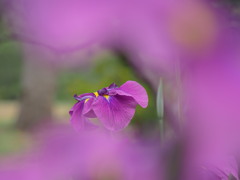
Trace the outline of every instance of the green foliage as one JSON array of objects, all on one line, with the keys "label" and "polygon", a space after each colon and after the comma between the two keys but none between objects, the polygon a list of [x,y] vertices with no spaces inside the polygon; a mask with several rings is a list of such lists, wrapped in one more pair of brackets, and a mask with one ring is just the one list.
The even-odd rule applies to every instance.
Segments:
[{"label": "green foliage", "polygon": [[29,149],[30,149],[32,144],[31,140],[31,136],[25,132],[20,131],[20,130],[13,128],[13,125],[14,121],[10,120],[0,119],[0,158],[2,158],[13,155],[17,155],[25,152]]},{"label": "green foliage", "polygon": [[80,69],[76,72],[65,72],[61,74],[59,80],[59,84],[58,99],[66,100],[71,98],[72,100],[72,95],[76,94],[80,94],[89,92],[93,92],[97,90],[107,86],[114,82],[119,85],[123,83],[128,80],[137,80],[129,68],[122,63],[116,56],[106,56],[108,57],[101,58],[94,62],[90,68]]},{"label": "green foliage", "polygon": [[10,41],[0,45],[0,99],[15,99],[19,97],[20,91],[20,81],[21,75],[22,57],[20,49],[17,43],[15,43]]}]

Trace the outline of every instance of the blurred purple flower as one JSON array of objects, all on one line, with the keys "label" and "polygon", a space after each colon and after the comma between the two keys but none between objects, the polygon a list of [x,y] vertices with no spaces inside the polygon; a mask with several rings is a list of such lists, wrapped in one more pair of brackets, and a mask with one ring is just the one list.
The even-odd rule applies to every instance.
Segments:
[{"label": "blurred purple flower", "polygon": [[211,49],[207,55],[201,56],[198,57],[195,63],[190,64],[189,68],[184,71],[184,76],[182,80],[183,95],[185,106],[185,125],[184,133],[188,140],[188,151],[186,159],[190,161],[188,167],[185,166],[186,172],[194,165],[198,167],[205,167],[202,169],[203,175],[214,177],[218,179],[229,179],[228,176],[232,176],[238,179],[238,169],[236,160],[232,158],[229,158],[229,154],[235,158],[239,157],[240,140],[239,142],[240,122],[240,113],[239,109],[240,103],[240,98],[239,94],[240,88],[240,83],[239,48],[239,35],[232,33],[227,33],[224,38],[225,40],[213,49]]},{"label": "blurred purple flower", "polygon": [[11,0],[11,5],[9,8],[9,18],[14,35],[23,42],[27,42],[49,48],[52,50],[60,52],[72,52],[92,45],[97,42],[101,42],[107,40],[111,35],[111,27],[115,20],[114,15],[115,4],[108,0],[99,0],[101,1],[92,0],[88,1],[84,0]]},{"label": "blurred purple flower", "polygon": [[213,152],[206,154],[207,153],[197,154],[196,153],[193,155],[197,157],[190,158],[190,164],[185,164],[184,169],[185,167],[185,175],[188,175],[182,179],[186,180],[184,179],[209,180],[227,180],[231,179],[232,180],[237,180],[239,179],[238,174],[238,163],[236,157],[224,154],[217,154],[216,152]]},{"label": "blurred purple flower", "polygon": [[238,167],[236,159],[235,159],[232,157],[228,157],[226,160],[222,161],[223,160],[215,162],[215,164],[206,163],[205,165],[201,167],[202,173],[198,176],[202,178],[201,180],[229,180],[231,176],[235,178],[234,179],[238,180]]},{"label": "blurred purple flower", "polygon": [[[138,3],[134,1],[128,1],[128,6],[125,7],[124,11],[125,13],[121,15],[122,24],[120,33],[121,37],[118,41],[122,43],[120,48],[128,54],[138,68],[144,72],[148,69],[151,69],[151,73],[169,76],[170,75],[175,74],[177,64],[181,62],[181,66],[185,66],[194,61],[197,57],[206,55],[220,43],[226,32],[222,30],[222,27],[226,25],[221,16],[219,16],[220,12],[210,7],[210,3],[200,0],[179,0],[159,1],[151,0]],[[158,76],[152,76],[152,80],[156,77],[158,78]],[[198,18],[198,23],[194,22]]]},{"label": "blurred purple flower", "polygon": [[119,87],[114,83],[107,87],[97,91],[98,92],[82,94],[78,96],[74,94],[74,97],[78,102],[73,106],[69,112],[71,116],[70,120],[73,126],[78,130],[86,128],[90,128],[96,126],[87,118],[98,118],[102,125],[109,130],[114,131],[120,130],[126,127],[129,123],[132,118],[133,118],[137,104],[144,108],[146,108],[148,104],[148,98],[146,90],[139,84],[134,81],[128,81]]},{"label": "blurred purple flower", "polygon": [[159,176],[162,176],[159,159],[158,146],[159,144],[155,142],[154,144],[140,139],[122,135],[111,137],[99,131],[83,132],[77,134],[70,129],[63,128],[57,129],[50,129],[50,132],[44,132],[44,139],[41,138],[42,142],[37,148],[35,152],[28,155],[26,159],[9,163],[9,168],[0,168],[0,179],[4,179],[13,180],[17,179],[22,180],[57,180],[61,179],[84,180],[111,179],[118,180],[122,179],[127,180],[131,180],[133,179],[144,180],[148,179],[155,180],[163,179]]}]

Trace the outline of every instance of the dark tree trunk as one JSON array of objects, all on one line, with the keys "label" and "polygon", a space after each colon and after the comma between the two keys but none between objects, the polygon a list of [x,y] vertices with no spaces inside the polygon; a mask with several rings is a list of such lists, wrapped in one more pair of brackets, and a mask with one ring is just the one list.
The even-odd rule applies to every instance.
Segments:
[{"label": "dark tree trunk", "polygon": [[34,47],[29,46],[25,52],[25,59],[23,67],[22,86],[22,95],[20,101],[20,108],[19,117],[17,121],[17,127],[21,129],[28,130],[38,127],[38,126],[51,121],[52,113],[52,105],[54,96],[57,73],[49,61],[53,56],[44,50]]}]

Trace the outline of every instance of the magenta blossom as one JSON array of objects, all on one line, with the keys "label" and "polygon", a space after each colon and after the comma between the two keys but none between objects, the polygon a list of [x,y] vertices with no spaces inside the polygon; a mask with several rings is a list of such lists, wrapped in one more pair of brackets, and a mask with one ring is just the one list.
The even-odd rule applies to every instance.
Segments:
[{"label": "magenta blossom", "polygon": [[127,134],[124,135],[120,133],[116,136],[110,136],[102,131],[90,131],[77,133],[64,126],[53,126],[53,127],[40,132],[37,137],[38,140],[33,149],[27,153],[16,158],[12,158],[5,162],[0,161],[0,179],[3,180],[136,180],[144,180],[148,179],[153,180],[162,180],[163,173],[162,164],[160,156],[161,155],[158,141],[153,141],[149,139],[144,139]]},{"label": "magenta blossom", "polygon": [[107,129],[113,131],[121,130],[127,126],[134,115],[137,104],[144,108],[146,108],[148,104],[148,98],[146,90],[139,84],[134,81],[128,81],[119,87],[114,83],[107,87],[97,91],[98,92],[82,94],[78,96],[74,94],[74,97],[78,102],[73,106],[69,112],[71,116],[71,123],[77,130],[89,128],[97,126],[91,122],[88,118],[98,118],[101,124]]}]

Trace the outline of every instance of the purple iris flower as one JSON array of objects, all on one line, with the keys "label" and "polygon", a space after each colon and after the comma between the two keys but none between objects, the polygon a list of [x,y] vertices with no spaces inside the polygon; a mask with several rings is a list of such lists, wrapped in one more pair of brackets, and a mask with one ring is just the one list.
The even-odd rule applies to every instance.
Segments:
[{"label": "purple iris flower", "polygon": [[88,118],[98,118],[100,122],[105,128],[109,130],[114,131],[120,130],[126,127],[134,116],[136,106],[138,103],[141,107],[146,108],[148,104],[148,96],[146,90],[138,83],[134,81],[128,81],[119,87],[114,83],[107,87],[97,91],[97,92],[83,94],[78,96],[74,94],[74,97],[78,102],[73,106],[69,112],[71,116],[70,120],[73,126],[78,130],[89,128],[96,126],[95,124],[91,122]]}]

